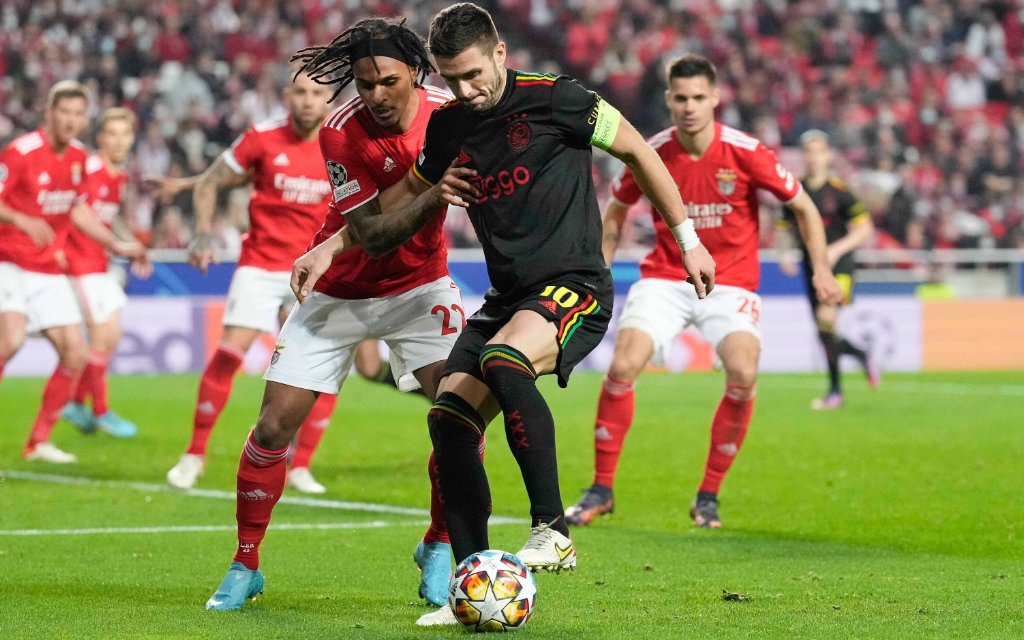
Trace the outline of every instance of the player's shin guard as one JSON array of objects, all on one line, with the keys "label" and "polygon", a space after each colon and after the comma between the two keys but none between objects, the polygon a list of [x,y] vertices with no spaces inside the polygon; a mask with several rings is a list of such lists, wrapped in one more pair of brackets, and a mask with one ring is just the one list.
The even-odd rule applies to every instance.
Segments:
[{"label": "player's shin guard", "polygon": [[607,375],[602,385],[595,422],[595,467],[594,484],[599,484],[609,488],[613,487],[614,477],[625,439],[634,417],[635,401],[634,382],[619,381]]},{"label": "player's shin guard", "polygon": [[337,395],[321,393],[315,402],[308,416],[301,426],[297,435],[294,452],[291,462],[293,468],[309,467],[312,456],[319,444],[328,426],[337,401]]},{"label": "player's shin guard", "polygon": [[100,416],[104,414],[109,410],[107,395],[107,381],[106,376],[108,364],[112,354],[96,349],[92,349],[86,366],[78,383],[74,398],[77,403],[84,404],[87,397],[92,397],[93,415]]},{"label": "player's shin guard", "polygon": [[71,400],[75,388],[82,371],[81,369],[72,369],[59,363],[43,391],[41,407],[33,424],[27,446],[31,448],[40,443],[48,441],[53,427],[65,405]]},{"label": "player's shin guard", "polygon": [[241,455],[237,476],[236,517],[238,529],[238,546],[233,561],[242,563],[247,569],[256,570],[259,566],[259,548],[268,527],[274,505],[279,500],[286,483],[286,461],[287,447],[274,451],[261,448],[255,441],[254,432],[250,432]]},{"label": "player's shin guard", "polygon": [[440,476],[434,451],[432,449],[428,461],[428,476],[430,483],[430,525],[423,538],[424,543],[432,543],[437,542],[450,543],[449,535],[445,518],[443,493],[441,489]]},{"label": "player's shin guard", "polygon": [[192,439],[186,453],[201,456],[205,455],[207,444],[214,425],[229,397],[236,372],[241,367],[244,355],[222,344],[215,352],[204,371],[200,382],[194,420]]},{"label": "player's shin guard", "polygon": [[491,499],[487,477],[480,454],[480,445],[486,425],[475,409],[459,396],[449,391],[440,395],[428,413],[428,426],[433,445],[448,531],[455,561],[460,562],[473,553],[489,548],[487,524],[491,509]]},{"label": "player's shin guard", "polygon": [[754,401],[754,387],[727,384],[725,393],[715,414],[712,425],[711,442],[703,479],[698,491],[717,494],[722,481],[739,451],[745,437],[752,416]]},{"label": "player's shin guard", "polygon": [[481,351],[480,364],[486,383],[502,409],[505,421],[506,436],[511,450],[520,468],[531,504],[533,526],[550,522],[550,527],[568,536],[558,482],[554,421],[547,404],[536,385],[536,374],[529,360],[519,351],[509,346],[490,344]]}]

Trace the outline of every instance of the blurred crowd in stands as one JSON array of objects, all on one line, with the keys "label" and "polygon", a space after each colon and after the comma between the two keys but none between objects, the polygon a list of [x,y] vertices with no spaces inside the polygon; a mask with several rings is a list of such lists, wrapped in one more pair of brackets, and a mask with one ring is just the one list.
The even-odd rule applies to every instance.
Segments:
[{"label": "blurred crowd in stands", "polygon": [[[918,248],[965,247],[1024,247],[1024,0],[484,0],[510,48],[509,67],[570,74],[604,95],[649,136],[669,125],[662,98],[664,61],[685,51],[702,52],[718,64],[723,100],[718,115],[724,123],[748,131],[779,152],[788,168],[800,172],[799,135],[812,128],[828,131],[837,150],[837,173],[849,182],[873,214],[878,230],[872,246]],[[3,0],[0,13],[0,144],[39,125],[48,86],[67,77],[84,81],[94,91],[93,112],[122,103],[137,112],[141,122],[132,168],[140,191],[133,224],[156,247],[185,247],[190,239],[190,193],[167,199],[144,185],[151,175],[185,176],[200,172],[251,123],[284,114],[279,98],[291,54],[305,46],[327,42],[353,22],[369,15],[403,15],[424,36],[433,13],[451,3],[434,0]],[[245,229],[247,193],[226,194],[217,227],[222,248],[236,248]],[[475,239],[464,215],[454,212],[447,226],[452,247],[474,246]],[[640,211],[632,217],[626,244],[650,242],[649,216]],[[604,155],[595,169],[602,198],[617,167]],[[774,225],[762,224],[763,245],[770,246]]]}]

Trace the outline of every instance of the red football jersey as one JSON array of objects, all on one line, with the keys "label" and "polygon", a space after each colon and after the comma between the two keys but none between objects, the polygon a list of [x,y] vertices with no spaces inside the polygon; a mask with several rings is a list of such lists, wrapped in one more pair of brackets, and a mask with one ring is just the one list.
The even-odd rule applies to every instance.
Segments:
[{"label": "red football jersey", "polygon": [[[693,220],[701,241],[716,261],[716,283],[755,291],[759,283],[758,241],[759,225],[757,189],[766,189],[787,205],[801,194],[801,184],[779,163],[775,154],[756,139],[742,132],[715,122],[715,138],[700,160],[693,160],[679,142],[674,126],[656,135],[649,140],[674,178],[689,216]],[[651,207],[656,233],[656,246],[640,263],[641,277],[683,280],[687,276],[677,242],[659,214]],[[640,200],[642,194],[631,172],[626,168],[612,186],[612,197],[630,206]]]},{"label": "red football jersey", "polygon": [[[100,156],[91,154],[86,161],[83,188],[83,197],[101,222],[109,228],[118,214],[123,196],[123,190],[127,182],[127,176],[123,171],[110,172]],[[108,267],[108,257],[104,247],[77,228],[72,227],[68,235],[64,250],[67,261],[69,274],[76,276],[94,273],[105,273]]]},{"label": "red football jersey", "polygon": [[317,140],[301,140],[295,132],[288,117],[256,125],[244,132],[222,156],[227,165],[240,174],[251,171],[253,190],[249,206],[250,228],[242,244],[239,266],[252,266],[271,271],[290,271],[293,262],[306,251],[309,240],[321,223],[331,192]]},{"label": "red football jersey", "polygon": [[42,218],[55,230],[56,238],[52,244],[42,248],[35,245],[29,237],[11,224],[0,224],[0,262],[11,262],[25,270],[44,273],[61,273],[62,269],[55,258],[57,252],[63,248],[66,237],[72,225],[69,214],[81,192],[87,154],[83,145],[75,140],[61,155],[57,155],[41,129],[16,138],[0,154],[0,197],[8,207],[27,215]]},{"label": "red football jersey", "polygon": [[[433,87],[417,88],[419,100],[416,116],[410,128],[401,135],[379,128],[358,96],[347,102],[328,116],[320,133],[321,149],[333,187],[333,199],[323,226],[313,239],[313,245],[319,244],[345,226],[345,214],[369,201],[380,192],[403,179],[415,162],[424,142],[427,124],[434,108],[451,99],[450,94]],[[379,258],[373,258],[360,247],[336,256],[331,267],[315,284],[316,290],[341,299],[362,299],[394,295],[433,281],[447,275],[447,253],[443,235],[444,209],[434,216],[412,237],[397,249]]]}]

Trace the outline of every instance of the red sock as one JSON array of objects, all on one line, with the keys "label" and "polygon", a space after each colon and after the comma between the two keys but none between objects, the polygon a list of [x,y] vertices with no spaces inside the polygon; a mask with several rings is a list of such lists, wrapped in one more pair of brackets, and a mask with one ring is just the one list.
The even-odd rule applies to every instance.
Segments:
[{"label": "red sock", "polygon": [[73,370],[61,364],[59,364],[51,376],[43,392],[41,407],[32,428],[28,444],[29,449],[42,442],[48,441],[52,429],[65,405],[70,401],[78,379],[81,374],[81,370]]},{"label": "red sock", "polygon": [[609,376],[605,378],[600,395],[595,423],[595,468],[594,483],[613,488],[614,477],[625,439],[634,417],[635,400],[634,383],[615,380]]},{"label": "red sock", "polygon": [[[444,500],[440,485],[439,473],[434,454],[432,449],[428,462],[428,475],[431,487],[430,496],[430,517],[431,521],[428,529],[423,538],[424,543],[440,542],[445,543],[450,543],[445,516]],[[486,445],[486,439],[481,436],[478,448],[479,455],[483,461]]]},{"label": "red sock", "polygon": [[263,449],[256,444],[251,431],[242,452],[237,475],[236,518],[238,526],[238,545],[234,560],[253,570],[259,567],[259,548],[268,527],[272,511],[285,486],[287,447],[274,451]]},{"label": "red sock", "polygon": [[[711,433],[711,442],[703,479],[698,491],[717,494],[722,481],[739,451],[751,420],[754,402],[753,388],[727,384],[725,393],[714,416]],[[750,393],[749,399],[739,400],[736,396],[745,397]]]},{"label": "red sock", "polygon": [[224,345],[220,345],[205,369],[200,382],[191,443],[186,453],[204,456],[209,438],[214,425],[229,397],[235,374],[242,364],[244,354]]},{"label": "red sock", "polygon": [[93,400],[93,415],[100,416],[108,412],[106,373],[108,364],[111,354],[93,348],[90,353],[88,362],[78,383],[74,398],[77,403],[84,404],[89,395]]},{"label": "red sock", "polygon": [[337,399],[336,395],[325,393],[321,393],[315,402],[307,418],[302,424],[298,433],[291,464],[292,468],[309,467],[311,458],[323,436],[335,407]]}]

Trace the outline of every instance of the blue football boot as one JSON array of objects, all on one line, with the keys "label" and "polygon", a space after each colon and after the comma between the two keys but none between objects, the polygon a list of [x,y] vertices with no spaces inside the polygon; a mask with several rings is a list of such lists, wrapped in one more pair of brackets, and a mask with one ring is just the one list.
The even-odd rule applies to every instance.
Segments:
[{"label": "blue football boot", "polygon": [[242,563],[232,562],[226,575],[215,593],[210,597],[205,606],[207,610],[227,611],[241,609],[247,599],[255,600],[256,596],[263,593],[264,577],[261,571],[248,569]]},{"label": "blue football boot", "polygon": [[418,544],[414,553],[414,559],[421,572],[421,579],[419,589],[419,596],[436,606],[446,606],[448,601],[448,590],[450,581],[451,565],[451,546],[447,543],[437,542],[425,543],[421,541]]},{"label": "blue football boot", "polygon": [[130,438],[135,436],[137,432],[137,428],[135,424],[121,417],[110,409],[101,416],[98,416],[95,420],[96,427],[112,436],[120,438]]},{"label": "blue football boot", "polygon": [[91,410],[83,404],[71,401],[65,406],[62,413],[62,417],[68,422],[85,434],[91,434],[95,433],[97,427],[94,416]]}]

